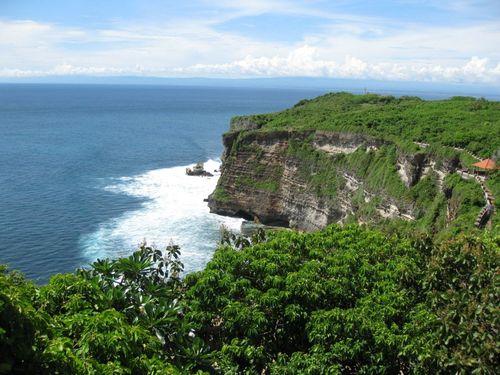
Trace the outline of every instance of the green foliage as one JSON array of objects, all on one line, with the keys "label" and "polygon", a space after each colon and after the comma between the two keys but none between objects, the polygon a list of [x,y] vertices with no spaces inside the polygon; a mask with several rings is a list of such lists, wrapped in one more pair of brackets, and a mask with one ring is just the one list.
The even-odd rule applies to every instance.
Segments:
[{"label": "green foliage", "polygon": [[36,288],[31,282],[27,281],[18,272],[7,272],[6,267],[0,266],[0,374],[20,374],[24,372],[34,372],[40,364],[40,353],[34,349],[43,338],[44,333],[47,329],[46,316],[38,313],[33,304],[36,298]]},{"label": "green foliage", "polygon": [[486,234],[481,237],[465,236],[438,243],[427,237],[392,235],[354,225],[344,227],[332,226],[314,233],[300,233],[293,231],[266,232],[258,230],[249,239],[223,230],[220,245],[205,270],[180,278],[179,248],[172,244],[163,252],[144,245],[128,258],[97,261],[88,269],[65,275],[54,275],[47,286],[37,287],[17,274],[1,269],[0,278],[0,373],[39,374],[167,374],[194,373],[250,374],[431,373],[494,373],[499,366],[500,345],[497,339],[499,324],[499,238]]},{"label": "green foliage", "polygon": [[[497,310],[493,309],[498,298],[498,243],[490,239],[462,239],[435,246],[428,240],[411,240],[399,237],[388,238],[380,233],[353,226],[344,229],[334,226],[311,235],[292,232],[272,233],[266,242],[243,247],[236,251],[232,246],[221,247],[203,272],[188,275],[187,305],[191,306],[187,316],[195,322],[198,332],[216,353],[218,368],[223,373],[346,373],[392,373],[413,371],[418,373],[462,371],[478,368],[484,372],[493,371],[497,355],[489,355],[489,359],[458,361],[463,355],[474,359],[479,349],[482,356],[499,350],[490,333],[498,327]],[[446,292],[447,284],[440,285],[440,280],[450,278],[462,269],[468,271],[462,275],[461,282],[468,282],[481,269],[488,270],[472,295],[462,293],[462,284],[454,280],[461,289],[457,292],[464,304],[452,318],[462,323],[459,327],[448,324],[438,317],[452,313],[435,294],[437,286]],[[486,319],[472,326],[475,317],[466,308],[474,299],[478,310],[488,307],[487,325],[490,336],[482,334]],[[459,259],[468,257],[468,241],[472,241],[487,249],[464,266]],[[460,354],[456,353],[446,335],[453,337],[457,346],[462,334],[486,337],[460,346]],[[454,355],[458,358],[452,366],[446,360]],[[447,255],[451,247],[457,254]]]},{"label": "green foliage", "polygon": [[[0,283],[8,286],[1,291],[2,300],[0,320],[1,334],[0,348],[7,347],[2,353],[13,352],[0,362],[0,368],[5,372],[61,374],[171,374],[178,373],[179,369],[192,370],[201,369],[207,366],[207,358],[203,343],[191,334],[192,327],[182,319],[183,310],[178,301],[182,294],[182,284],[180,276],[183,267],[179,260],[179,248],[174,245],[168,246],[165,253],[144,245],[130,257],[114,260],[98,260],[87,270],[81,270],[73,274],[55,275],[46,286],[37,289],[14,274],[4,274],[0,279]],[[12,319],[17,313],[19,319]]]},{"label": "green foliage", "polygon": [[426,294],[425,300],[413,310],[411,321],[407,325],[409,343],[404,352],[416,354],[416,360],[412,365],[416,369],[428,373],[440,369],[442,373],[493,373],[499,368],[500,348],[498,341],[498,330],[500,323],[498,304],[500,299],[499,274],[500,259],[499,254],[500,238],[486,237],[482,239],[461,236],[458,240],[446,242],[441,246],[433,249],[423,281],[423,290]]},{"label": "green foliage", "polygon": [[[499,235],[500,233],[500,229],[498,216],[498,212],[500,212],[500,171],[497,170],[489,175],[488,179],[486,180],[485,184],[489,189],[493,195],[496,199],[494,203],[495,207],[495,214],[492,219],[492,227],[496,230]],[[496,163],[499,163],[498,159]]]},{"label": "green foliage", "polygon": [[[188,276],[187,283],[192,286],[188,291],[191,307],[204,306],[203,311],[194,308],[189,314],[199,325],[201,334],[219,353],[220,363],[228,365],[222,372],[249,369],[254,373],[268,367],[277,358],[285,362],[298,351],[310,356],[321,354],[322,368],[336,368],[346,371],[378,368],[385,371],[392,371],[398,367],[398,344],[403,340],[401,323],[412,306],[412,294],[405,292],[405,286],[413,284],[419,272],[419,257],[409,242],[394,238],[388,240],[381,234],[352,227],[342,230],[332,227],[324,231],[313,234],[300,234],[288,232],[272,234],[269,241],[237,252],[228,247],[220,248],[203,273]],[[239,350],[242,345],[247,349]]]},{"label": "green foliage", "polygon": [[301,102],[293,108],[277,113],[261,116],[257,119],[263,130],[288,128],[302,130],[327,130],[363,133],[394,141],[398,144],[410,141],[416,141],[464,148],[488,158],[500,147],[500,140],[493,135],[500,133],[500,102],[495,102],[467,97],[456,97],[446,100],[425,101],[414,97],[403,97],[381,96],[373,94],[357,95],[343,92],[327,94],[311,100]]}]

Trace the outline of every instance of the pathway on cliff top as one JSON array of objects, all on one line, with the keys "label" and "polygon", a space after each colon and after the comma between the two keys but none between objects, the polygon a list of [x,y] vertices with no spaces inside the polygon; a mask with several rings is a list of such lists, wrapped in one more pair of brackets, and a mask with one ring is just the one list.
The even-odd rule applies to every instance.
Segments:
[{"label": "pathway on cliff top", "polygon": [[[474,174],[470,173],[468,169],[462,169],[455,171],[464,179],[475,179],[479,183],[481,188],[483,192],[486,203],[485,205],[476,217],[475,226],[479,228],[483,228],[492,217],[494,212],[494,206],[495,198],[490,189],[486,186],[485,182],[487,178],[486,176],[481,176]],[[465,152],[473,158],[479,161],[482,159],[470,151],[463,148],[455,147],[451,147],[455,150],[461,152]],[[417,142],[413,142],[420,147],[425,148],[429,146],[429,143]]]},{"label": "pathway on cliff top", "polygon": [[[473,178],[479,183],[481,188],[483,192],[486,203],[485,205],[476,217],[475,226],[479,228],[483,228],[488,222],[492,218],[494,211],[494,205],[495,199],[490,189],[486,186],[485,182],[488,176],[481,176],[476,174],[472,174],[466,169],[464,170],[459,170],[457,171],[463,179],[465,175],[469,178]],[[457,151],[465,152],[475,159],[479,161],[481,160],[481,158],[469,151],[462,148],[454,147],[452,148]]]}]

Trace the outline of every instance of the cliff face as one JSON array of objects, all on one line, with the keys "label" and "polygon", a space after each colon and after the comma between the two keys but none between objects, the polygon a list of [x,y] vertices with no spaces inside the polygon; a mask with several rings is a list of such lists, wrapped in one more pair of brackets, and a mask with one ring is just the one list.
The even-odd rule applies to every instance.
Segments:
[{"label": "cliff face", "polygon": [[[286,154],[290,140],[302,141],[310,135],[307,132],[284,132],[258,133],[247,136],[244,140],[238,140],[237,150],[233,150],[235,144],[231,142],[231,137],[225,139],[226,151],[223,162],[222,175],[216,193],[209,198],[210,211],[225,215],[240,216],[249,219],[254,219],[264,224],[296,227],[309,230],[323,227],[328,223],[342,219],[342,212],[340,207],[329,204],[327,200],[318,196],[308,188],[308,183],[298,171],[300,161]],[[223,199],[218,195],[218,191],[224,191]]]},{"label": "cliff face", "polygon": [[[473,151],[485,157],[498,148],[498,139],[491,136],[491,129],[499,124],[499,103],[460,97],[437,101],[427,101],[412,97],[379,96],[374,94],[356,95],[345,93],[332,93],[308,100],[302,100],[293,107],[274,113],[233,118],[230,130],[223,138],[225,148],[221,176],[216,189],[209,197],[209,206],[212,212],[225,215],[239,216],[266,224],[287,226],[303,230],[315,230],[333,222],[354,222],[379,224],[387,228],[424,231],[443,236],[454,235],[464,230],[474,228],[474,220],[485,204],[482,190],[477,181],[468,179],[466,174],[453,172],[469,168],[476,161],[469,153]],[[490,182],[495,190],[496,180]]]},{"label": "cliff face", "polygon": [[[259,130],[259,125],[248,118],[240,118],[232,122],[230,132],[223,136],[224,147],[222,173],[217,188],[209,198],[209,206],[212,213],[241,217],[270,225],[286,226],[302,230],[316,230],[334,222],[342,222],[353,216],[362,222],[391,218],[414,220],[418,206],[410,199],[403,199],[392,191],[402,191],[404,196],[405,189],[415,185],[428,174],[438,171],[430,158],[424,154],[407,155],[400,153],[391,154],[388,150],[393,150],[395,145],[366,135],[340,132],[283,130],[265,131]],[[393,186],[389,189],[377,182],[378,177],[371,172],[387,167],[377,165],[393,159],[392,174],[383,179],[392,179]]]}]

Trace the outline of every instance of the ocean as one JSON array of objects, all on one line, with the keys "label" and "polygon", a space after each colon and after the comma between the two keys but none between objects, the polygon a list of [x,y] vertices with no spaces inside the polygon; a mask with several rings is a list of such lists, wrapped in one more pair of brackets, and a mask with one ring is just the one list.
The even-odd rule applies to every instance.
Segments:
[{"label": "ocean", "polygon": [[[70,272],[99,258],[124,256],[134,251],[143,240],[162,249],[172,241],[181,246],[182,258],[187,272],[201,269],[210,259],[216,246],[221,224],[238,231],[242,220],[210,214],[204,199],[213,191],[219,175],[210,178],[185,176],[185,168],[201,161],[210,172],[219,169],[222,148],[221,135],[228,130],[230,118],[235,115],[277,111],[288,107],[305,98],[311,98],[331,90],[313,89],[294,89],[151,86],[134,85],[2,84],[0,88],[0,263],[21,271],[37,282],[44,283],[55,273]],[[425,98],[438,98],[452,95],[445,94],[399,91],[395,95],[418,95]]]},{"label": "ocean", "polygon": [[228,130],[230,118],[235,115],[275,111],[283,109],[306,97],[321,95],[321,90],[254,89],[123,85],[30,85],[0,84],[0,263],[21,271],[36,282],[45,283],[53,273],[70,272],[99,258],[124,256],[131,253],[143,240],[162,249],[172,241],[181,246],[182,258],[187,272],[201,269],[210,258],[216,246],[221,224],[238,231],[241,220],[210,214],[204,199],[214,190],[218,175],[211,178],[185,176],[185,168],[201,160],[209,171],[218,170],[222,151],[221,135]]}]

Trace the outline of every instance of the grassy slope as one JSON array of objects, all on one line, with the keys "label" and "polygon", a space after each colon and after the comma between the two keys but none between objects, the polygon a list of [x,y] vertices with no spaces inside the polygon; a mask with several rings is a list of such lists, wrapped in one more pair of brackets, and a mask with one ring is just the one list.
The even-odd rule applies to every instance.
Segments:
[{"label": "grassy slope", "polygon": [[396,98],[391,96],[368,95],[355,95],[347,93],[332,93],[310,100],[302,101],[292,108],[277,113],[255,116],[254,119],[263,124],[263,130],[270,130],[287,128],[300,129],[316,129],[365,133],[403,143],[415,141],[465,148],[482,156],[489,157],[500,147],[500,102],[494,102],[465,97],[456,97],[448,100],[426,101],[413,97]]}]

